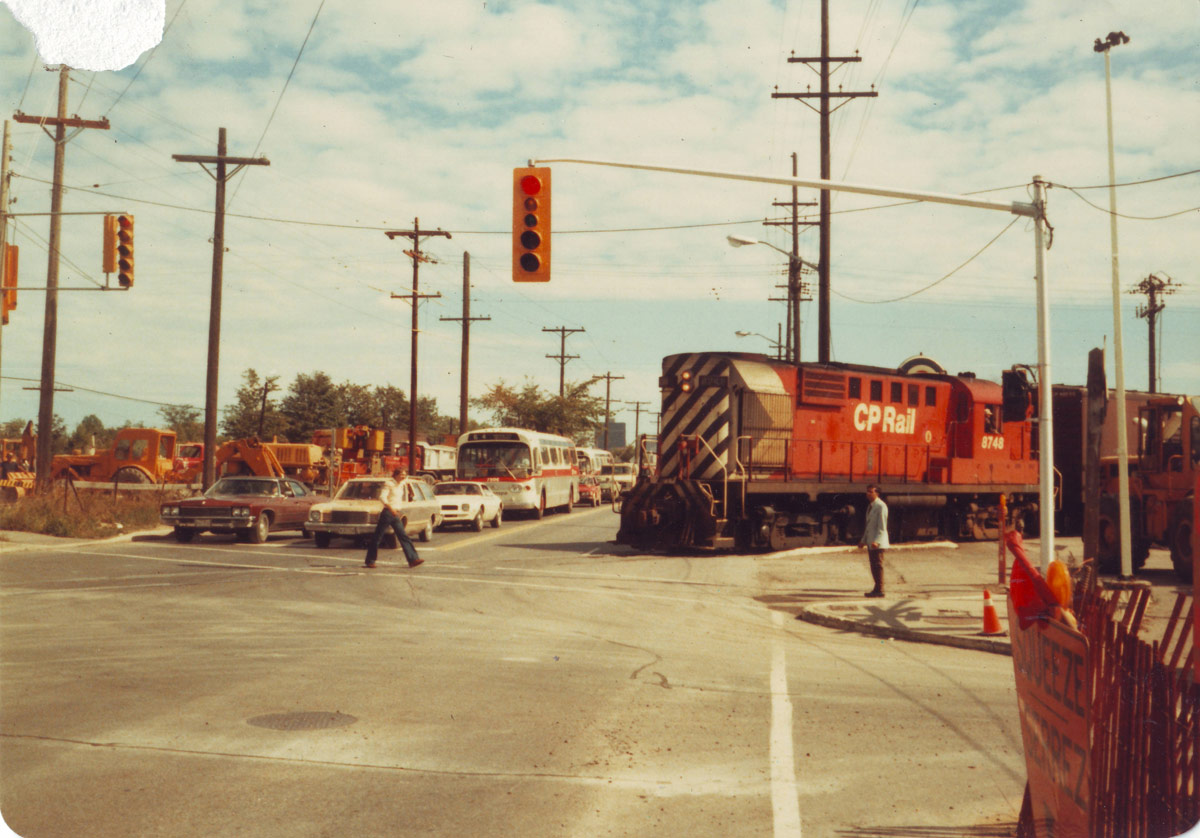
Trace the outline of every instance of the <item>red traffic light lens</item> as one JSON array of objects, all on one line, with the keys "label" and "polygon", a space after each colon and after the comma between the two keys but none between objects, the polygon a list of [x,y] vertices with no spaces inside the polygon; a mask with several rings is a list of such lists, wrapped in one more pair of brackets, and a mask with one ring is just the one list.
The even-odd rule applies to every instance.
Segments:
[{"label": "red traffic light lens", "polygon": [[520,179],[520,187],[523,193],[530,196],[538,195],[542,188],[542,184],[541,179],[533,175],[526,175]]}]

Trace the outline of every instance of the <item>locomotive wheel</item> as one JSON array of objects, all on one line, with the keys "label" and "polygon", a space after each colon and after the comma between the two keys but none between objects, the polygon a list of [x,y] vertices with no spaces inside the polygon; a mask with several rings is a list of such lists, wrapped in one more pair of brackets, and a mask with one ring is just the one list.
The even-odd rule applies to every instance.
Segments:
[{"label": "locomotive wheel", "polygon": [[1186,500],[1173,516],[1175,520],[1172,526],[1169,545],[1172,564],[1176,574],[1181,582],[1189,584],[1193,582],[1193,563],[1194,559],[1192,547],[1194,524],[1192,513],[1192,501]]}]

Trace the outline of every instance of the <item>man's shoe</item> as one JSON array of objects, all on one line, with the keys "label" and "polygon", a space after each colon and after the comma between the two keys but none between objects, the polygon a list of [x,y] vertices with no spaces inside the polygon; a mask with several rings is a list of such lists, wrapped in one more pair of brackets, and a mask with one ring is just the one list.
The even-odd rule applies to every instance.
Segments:
[{"label": "man's shoe", "polygon": [[884,592],[881,590],[872,590],[865,593],[865,597],[870,598],[880,598],[884,597]]},{"label": "man's shoe", "polygon": [[416,567],[421,564],[423,564],[425,560],[421,558],[418,558],[414,561],[409,563],[409,567],[412,568]]},{"label": "man's shoe", "polygon": [[376,562],[372,561],[368,561],[364,563],[364,567],[369,568],[373,568],[376,566]]}]

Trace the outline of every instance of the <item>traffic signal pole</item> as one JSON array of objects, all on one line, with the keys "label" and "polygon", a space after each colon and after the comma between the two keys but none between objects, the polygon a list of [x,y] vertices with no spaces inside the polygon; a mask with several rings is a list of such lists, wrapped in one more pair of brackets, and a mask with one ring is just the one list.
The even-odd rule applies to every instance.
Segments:
[{"label": "traffic signal pole", "polygon": [[[66,144],[84,128],[109,129],[108,119],[88,120],[67,116],[67,98],[70,68],[61,64],[59,72],[57,117],[32,117],[17,111],[13,118],[19,123],[39,124],[49,136],[48,126],[53,124],[54,160],[50,226],[48,245],[48,259],[37,441],[36,450],[36,473],[37,487],[42,490],[49,485],[53,437],[53,403],[56,351],[58,284],[60,255],[61,219]],[[69,136],[65,130],[69,127],[75,129]]]},{"label": "traffic signal pole", "polygon": [[1053,430],[1050,352],[1050,326],[1045,257],[1046,244],[1045,183],[1038,174],[1032,180],[1033,202],[1002,202],[972,196],[807,178],[794,178],[575,158],[530,160],[530,166],[546,166],[557,163],[602,166],[758,183],[764,183],[860,194],[1004,212],[1034,219],[1035,278],[1037,289],[1039,417],[1039,509],[1041,570],[1045,572],[1054,556],[1053,497]]}]

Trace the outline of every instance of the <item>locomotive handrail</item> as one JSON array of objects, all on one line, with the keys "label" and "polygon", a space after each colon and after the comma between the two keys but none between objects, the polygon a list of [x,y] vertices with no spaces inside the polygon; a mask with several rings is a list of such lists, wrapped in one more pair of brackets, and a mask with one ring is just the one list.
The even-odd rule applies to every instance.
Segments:
[{"label": "locomotive handrail", "polygon": [[[742,476],[740,483],[741,487],[741,507],[744,511],[746,507],[746,495],[748,482],[752,479],[750,470],[747,469],[741,461],[740,454],[740,444],[742,440],[751,440],[754,438],[750,435],[743,435],[735,438],[734,453],[734,460],[738,468],[738,474]],[[725,515],[728,516],[728,510],[726,505]],[[785,476],[787,472],[785,467]]]},{"label": "locomotive handrail", "polygon": [[[697,434],[694,438],[698,440],[707,450],[712,456],[715,462],[719,464],[723,471],[722,488],[722,514],[728,515],[728,495],[729,471],[727,467],[719,456],[703,437]],[[689,472],[688,477],[692,477]]]}]

